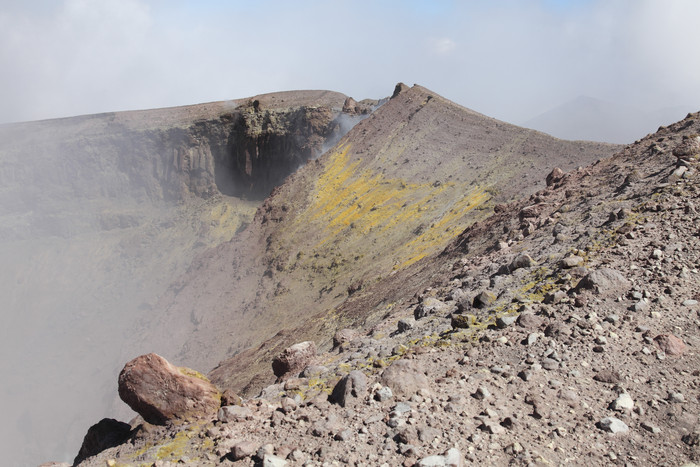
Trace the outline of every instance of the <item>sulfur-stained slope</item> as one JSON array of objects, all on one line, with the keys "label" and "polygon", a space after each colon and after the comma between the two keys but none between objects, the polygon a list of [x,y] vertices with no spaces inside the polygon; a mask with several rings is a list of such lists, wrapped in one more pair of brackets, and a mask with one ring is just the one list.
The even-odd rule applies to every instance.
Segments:
[{"label": "sulfur-stained slope", "polygon": [[[495,204],[530,194],[553,166],[572,168],[611,154],[616,146],[584,142],[567,142],[489,118],[455,104],[418,85],[399,93],[350,131],[337,146],[293,175],[266,200],[248,230],[232,241],[202,255],[155,308],[163,313],[156,325],[148,326],[163,333],[150,341],[163,347],[162,353],[196,368],[206,368],[249,348],[232,361],[222,365],[212,374],[220,385],[252,391],[272,378],[268,357],[283,345],[311,337],[324,345],[337,327],[362,323],[377,306],[371,298],[350,315],[335,312],[347,299],[356,300],[374,285],[393,277],[421,260],[440,251],[467,226],[491,213]],[[259,352],[258,345],[278,335]]]}]

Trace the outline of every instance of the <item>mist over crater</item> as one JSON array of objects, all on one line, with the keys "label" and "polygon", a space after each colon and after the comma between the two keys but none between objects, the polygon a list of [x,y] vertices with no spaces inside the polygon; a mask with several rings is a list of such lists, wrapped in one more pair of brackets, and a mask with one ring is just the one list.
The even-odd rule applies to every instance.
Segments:
[{"label": "mist over crater", "polygon": [[274,187],[350,129],[348,123],[359,119],[354,109],[342,110],[347,98],[338,92],[302,91],[258,96],[254,98],[166,109],[102,114],[0,126],[0,252],[4,262],[0,275],[5,320],[0,345],[3,355],[2,370],[18,383],[2,386],[2,407],[7,419],[1,430],[13,465],[37,463],[52,458],[72,460],[86,430],[97,418],[129,414],[113,396],[117,372],[124,360],[153,347],[147,325],[158,299],[200,253],[228,241],[252,221],[256,210]]}]

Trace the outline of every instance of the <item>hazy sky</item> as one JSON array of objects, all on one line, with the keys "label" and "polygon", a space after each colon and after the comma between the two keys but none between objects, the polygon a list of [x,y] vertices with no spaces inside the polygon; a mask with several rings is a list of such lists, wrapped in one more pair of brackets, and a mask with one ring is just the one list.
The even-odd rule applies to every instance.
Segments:
[{"label": "hazy sky", "polygon": [[419,83],[454,101],[494,117],[517,123],[581,95],[648,110],[686,104],[700,111],[700,62],[696,56],[700,40],[700,0],[632,0],[366,1],[350,0],[298,1],[56,0],[0,1],[0,122],[28,120],[107,111],[171,106],[251,96],[259,93],[295,89],[332,89],[359,98],[388,96],[396,82]]}]

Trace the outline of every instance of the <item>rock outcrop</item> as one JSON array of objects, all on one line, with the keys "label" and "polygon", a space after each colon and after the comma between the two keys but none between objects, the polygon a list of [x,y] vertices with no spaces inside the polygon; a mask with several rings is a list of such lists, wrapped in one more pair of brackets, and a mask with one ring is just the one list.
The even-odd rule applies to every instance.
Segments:
[{"label": "rock outcrop", "polygon": [[135,358],[126,364],[118,379],[118,390],[120,398],[149,423],[159,425],[171,420],[189,420],[208,417],[218,412],[221,402],[221,395],[217,388],[204,376],[197,372],[187,368],[174,366],[161,356],[152,353]]}]

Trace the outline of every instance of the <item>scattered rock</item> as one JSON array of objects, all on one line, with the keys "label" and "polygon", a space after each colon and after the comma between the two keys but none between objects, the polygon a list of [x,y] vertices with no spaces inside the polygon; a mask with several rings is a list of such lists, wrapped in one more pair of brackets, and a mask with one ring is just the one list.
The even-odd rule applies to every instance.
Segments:
[{"label": "scattered rock", "polygon": [[479,386],[475,392],[472,396],[477,399],[482,400],[491,397],[491,394],[489,390],[484,386]]},{"label": "scattered rock", "polygon": [[412,361],[401,359],[396,361],[383,372],[380,379],[381,384],[389,387],[394,395],[409,397],[417,393],[421,389],[429,391],[430,387],[428,378],[421,372],[416,369]]},{"label": "scattered rock", "polygon": [[518,269],[523,268],[528,268],[533,266],[537,264],[535,260],[527,254],[524,253],[519,255],[510,263],[509,267],[509,271],[512,272]]},{"label": "scattered rock", "polygon": [[700,446],[700,433],[696,431],[697,432],[691,433],[686,434],[680,438],[682,441],[689,446],[691,446],[695,447]]},{"label": "scattered rock", "polygon": [[622,421],[614,417],[606,417],[599,422],[598,425],[601,430],[609,432],[613,434],[624,433],[629,432],[629,427]]},{"label": "scattered rock", "polygon": [[406,318],[399,320],[399,321],[397,325],[397,331],[400,333],[406,332],[414,327],[416,322],[415,319],[411,318]]},{"label": "scattered rock", "polygon": [[396,84],[394,91],[391,97],[391,99],[392,99],[398,96],[398,95],[407,91],[411,88],[405,84],[401,82],[400,82]]},{"label": "scattered rock", "polygon": [[283,397],[280,401],[280,408],[283,413],[288,414],[294,411],[298,408],[298,406],[297,402],[293,399],[289,397]]},{"label": "scattered rock", "polygon": [[651,433],[656,434],[660,433],[661,429],[657,426],[651,423],[647,422],[642,422],[641,425],[642,428]]},{"label": "scattered rock", "polygon": [[538,333],[530,333],[527,337],[525,341],[526,345],[530,346],[534,345],[537,341],[539,337],[540,334]]},{"label": "scattered rock", "polygon": [[584,259],[580,256],[573,255],[565,258],[561,260],[560,265],[562,268],[569,269],[581,266],[583,265]]},{"label": "scattered rock", "polygon": [[252,411],[248,407],[238,406],[226,406],[220,408],[217,413],[217,420],[228,423],[240,422],[250,418],[252,418]]},{"label": "scattered rock", "polygon": [[242,402],[240,397],[235,392],[230,389],[226,389],[221,396],[221,406],[237,405],[241,405]]},{"label": "scattered rock", "polygon": [[118,391],[121,399],[148,422],[159,425],[175,419],[193,419],[209,417],[216,413],[221,403],[221,396],[218,390],[206,377],[195,371],[187,368],[174,366],[161,356],[152,353],[135,358],[127,363],[118,378]]},{"label": "scattered rock", "polygon": [[503,329],[508,327],[515,323],[518,318],[518,316],[514,315],[507,315],[499,317],[496,321],[496,324],[498,328]]},{"label": "scattered rock", "polygon": [[427,297],[419,304],[418,304],[414,310],[414,318],[417,320],[428,316],[434,314],[445,312],[448,309],[445,303],[439,300],[432,297]]},{"label": "scattered rock", "polygon": [[683,158],[690,157],[700,154],[700,137],[696,136],[689,138],[685,139],[673,149],[673,155],[679,158]]},{"label": "scattered rock", "polygon": [[539,327],[542,323],[542,319],[531,312],[527,311],[523,312],[518,316],[517,323],[520,326],[529,329],[534,329]]},{"label": "scattered rock", "polygon": [[520,220],[531,218],[536,218],[541,215],[548,205],[547,203],[538,203],[533,205],[527,206],[520,210],[519,215]]},{"label": "scattered rock", "polygon": [[392,398],[393,394],[392,390],[389,387],[383,386],[380,388],[375,392],[374,399],[380,402],[383,402]]},{"label": "scattered rock", "polygon": [[679,356],[683,354],[687,349],[686,345],[684,344],[682,340],[672,334],[660,334],[654,338],[654,341],[665,354],[669,356]]},{"label": "scattered rock", "polygon": [[330,399],[343,407],[356,403],[364,398],[368,390],[368,385],[367,378],[364,373],[358,370],[353,370],[347,375],[340,379],[334,388],[332,393]]},{"label": "scattered rock", "polygon": [[455,448],[451,448],[443,455],[433,455],[421,459],[414,465],[417,467],[461,467],[464,465],[461,453]]},{"label": "scattered rock", "polygon": [[285,350],[277,357],[273,360],[272,365],[274,374],[278,377],[279,382],[298,375],[306,366],[310,364],[316,355],[316,344],[312,341],[307,341],[301,343],[295,344]]},{"label": "scattered rock", "polygon": [[318,365],[308,365],[301,374],[302,377],[307,378],[318,377],[326,373],[330,370],[326,366]]},{"label": "scattered rock", "polygon": [[546,186],[551,186],[557,183],[562,180],[564,176],[564,172],[560,168],[556,167],[547,175],[546,180]]},{"label": "scattered rock", "polygon": [[333,347],[336,348],[343,345],[343,344],[351,342],[359,337],[360,335],[358,331],[353,329],[341,329],[336,332],[333,337]]},{"label": "scattered rock", "polygon": [[631,411],[634,407],[634,402],[631,396],[627,393],[621,393],[615,401],[613,401],[610,408],[616,411]]},{"label": "scattered rock", "polygon": [[544,300],[544,304],[556,304],[560,303],[566,299],[567,299],[567,293],[561,289],[556,291],[552,292],[545,295]]},{"label": "scattered rock", "polygon": [[610,369],[603,369],[598,372],[594,375],[593,379],[599,382],[607,383],[611,384],[615,384],[620,382],[620,375],[617,371]]},{"label": "scattered rock", "polygon": [[257,443],[249,440],[245,441],[242,441],[234,445],[231,451],[230,455],[234,461],[240,460],[249,457],[253,456],[257,452],[259,447]]},{"label": "scattered rock", "polygon": [[288,462],[280,457],[274,455],[268,454],[263,457],[262,462],[262,467],[283,467],[287,466]]},{"label": "scattered rock", "polygon": [[497,299],[496,295],[489,291],[483,291],[476,296],[473,301],[473,306],[480,309],[485,308],[493,304]]},{"label": "scattered rock", "polygon": [[577,291],[584,290],[591,290],[598,294],[608,294],[623,290],[629,289],[630,283],[620,272],[610,268],[603,268],[592,271],[582,278],[576,288]]}]

